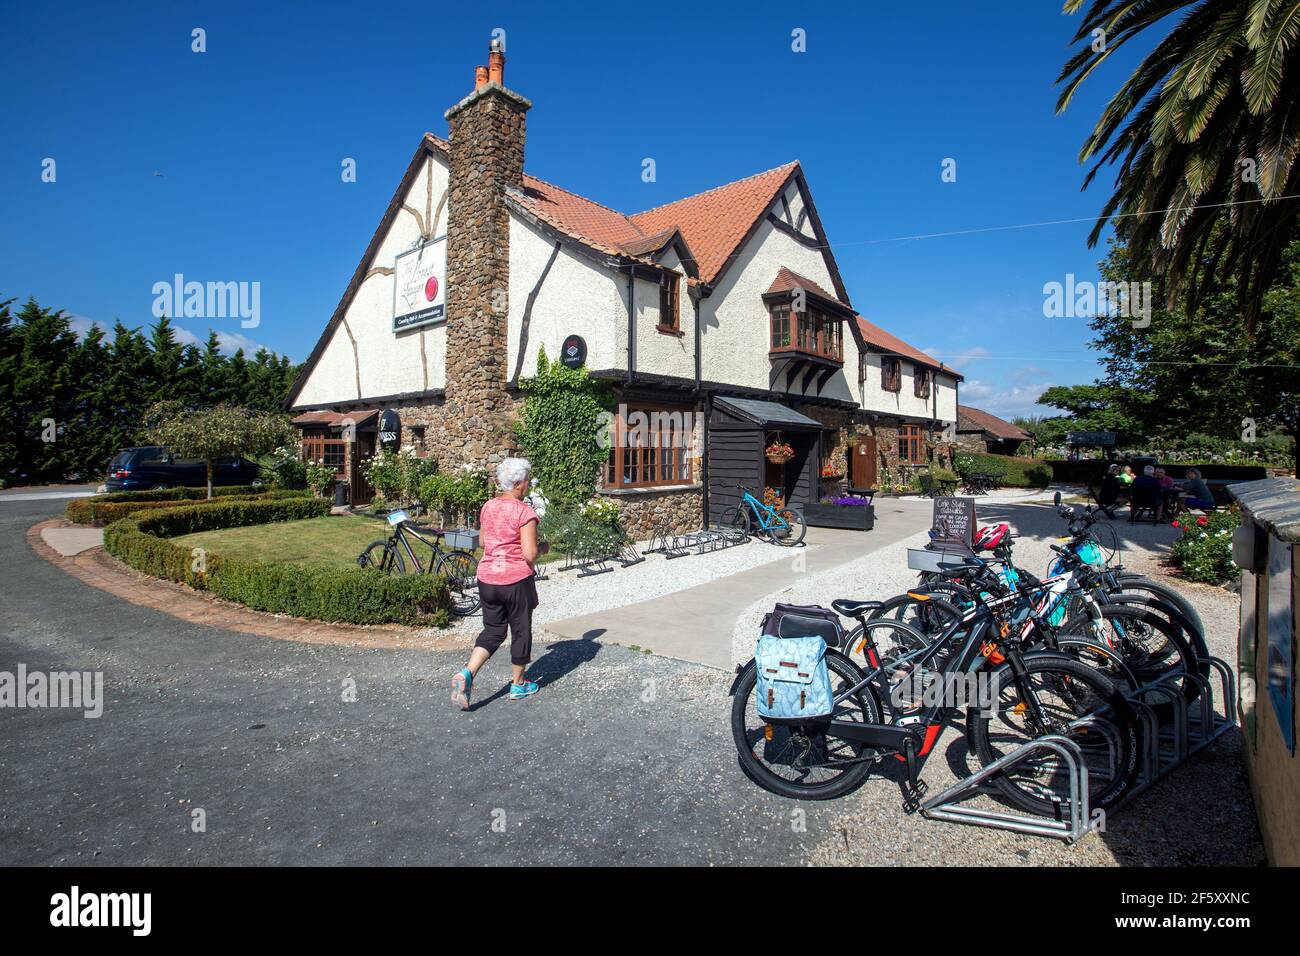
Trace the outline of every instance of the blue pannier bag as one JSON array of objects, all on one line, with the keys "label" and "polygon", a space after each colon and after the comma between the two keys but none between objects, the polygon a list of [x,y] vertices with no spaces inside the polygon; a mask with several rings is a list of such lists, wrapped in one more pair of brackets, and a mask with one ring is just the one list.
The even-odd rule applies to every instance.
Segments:
[{"label": "blue pannier bag", "polygon": [[825,658],[828,645],[820,636],[780,637],[764,634],[759,637],[755,652],[755,664],[757,673],[756,696],[758,714],[767,720],[778,722],[799,722],[829,717],[833,708],[830,676]]}]

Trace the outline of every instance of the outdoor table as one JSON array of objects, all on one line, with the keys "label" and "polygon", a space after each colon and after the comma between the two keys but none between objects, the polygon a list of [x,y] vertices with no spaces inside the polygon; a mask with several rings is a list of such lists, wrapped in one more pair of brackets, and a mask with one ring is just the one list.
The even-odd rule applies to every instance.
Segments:
[{"label": "outdoor table", "polygon": [[958,482],[957,479],[934,479],[934,484],[929,496],[930,498],[941,497],[949,497],[954,495],[956,491]]}]

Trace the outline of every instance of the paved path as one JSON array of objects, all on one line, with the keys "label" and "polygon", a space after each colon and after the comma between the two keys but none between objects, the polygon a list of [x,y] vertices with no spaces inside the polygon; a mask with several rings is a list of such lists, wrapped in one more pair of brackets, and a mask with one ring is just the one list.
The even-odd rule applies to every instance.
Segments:
[{"label": "paved path", "polygon": [[[480,674],[480,707],[464,715],[446,701],[449,676],[463,663],[464,651],[384,650],[307,644],[235,633],[171,617],[88,586],[32,552],[24,537],[28,527],[61,511],[57,502],[24,501],[0,509],[0,672],[88,670],[103,672],[104,713],[96,720],[66,708],[0,710],[0,865],[306,864],[794,864],[825,838],[833,806],[805,804],[806,829],[791,827],[793,804],[758,789],[739,770],[730,736],[726,674],[583,639],[539,645],[532,673],[543,686],[538,697],[518,703],[504,698],[510,661],[499,653]],[[192,830],[195,809],[205,813],[206,833]]]},{"label": "paved path", "polygon": [[94,496],[96,485],[53,485],[18,488],[10,490],[0,489],[0,503],[64,499]]},{"label": "paved path", "polygon": [[[728,670],[731,665],[733,631],[738,615],[754,602],[788,588],[794,575],[827,571],[907,538],[929,526],[932,504],[929,500],[881,499],[877,501],[877,520],[873,530],[865,533],[814,528],[807,529],[807,548],[791,549],[789,559],[777,561],[664,596],[610,610],[582,615],[546,624],[547,631],[567,638],[590,639],[647,649],[660,655]],[[706,555],[676,559],[681,562],[710,560]],[[753,542],[746,547],[773,547],[763,542]],[[845,595],[855,594],[854,587],[846,584]]]},{"label": "paved path", "polygon": [[55,528],[41,528],[41,536],[45,543],[63,556],[73,556],[103,544],[103,528],[79,527]]}]

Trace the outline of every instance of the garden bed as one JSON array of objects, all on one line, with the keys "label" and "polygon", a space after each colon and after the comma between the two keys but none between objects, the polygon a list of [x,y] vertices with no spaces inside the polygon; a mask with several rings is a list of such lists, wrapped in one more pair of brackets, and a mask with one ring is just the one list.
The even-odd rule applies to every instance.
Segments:
[{"label": "garden bed", "polygon": [[[445,582],[437,575],[395,576],[344,564],[285,560],[284,539],[270,535],[246,544],[244,554],[212,552],[192,542],[199,534],[266,526],[278,522],[294,538],[300,524],[312,521],[348,521],[357,519],[329,518],[330,503],[322,498],[294,497],[275,500],[233,500],[143,511],[117,520],[104,531],[105,550],[140,572],[202,589],[253,609],[323,621],[359,624],[398,623],[423,626],[448,624],[450,601]],[[340,560],[352,549],[354,532],[365,542],[383,536],[369,521],[356,526],[317,526],[317,545],[322,533],[335,541],[330,553]],[[341,532],[346,540],[339,542],[334,536]]]}]

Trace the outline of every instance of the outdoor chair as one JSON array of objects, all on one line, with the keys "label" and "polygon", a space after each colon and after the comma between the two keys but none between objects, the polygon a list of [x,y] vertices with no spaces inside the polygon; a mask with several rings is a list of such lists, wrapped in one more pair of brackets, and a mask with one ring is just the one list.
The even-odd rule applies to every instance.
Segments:
[{"label": "outdoor chair", "polygon": [[1130,523],[1137,521],[1143,513],[1149,514],[1152,523],[1159,523],[1160,519],[1161,501],[1158,487],[1130,487],[1129,512],[1129,519]]},{"label": "outdoor chair", "polygon": [[1095,489],[1089,484],[1088,493],[1102,512],[1109,518],[1113,519],[1115,515],[1114,510],[1118,503],[1119,496],[1117,483],[1111,482],[1108,486],[1105,482],[1099,489]]}]

